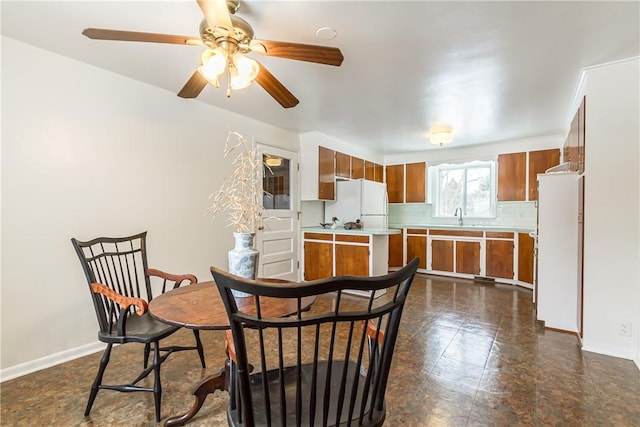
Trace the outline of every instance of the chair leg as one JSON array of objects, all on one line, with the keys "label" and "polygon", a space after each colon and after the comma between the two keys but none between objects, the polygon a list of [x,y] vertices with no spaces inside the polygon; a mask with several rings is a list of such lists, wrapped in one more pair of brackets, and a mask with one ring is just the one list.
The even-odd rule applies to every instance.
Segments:
[{"label": "chair leg", "polygon": [[198,353],[200,358],[201,364],[203,369],[206,368],[204,353],[203,346],[200,337],[199,330],[195,329],[193,330],[196,341],[196,345]]},{"label": "chair leg", "polygon": [[154,377],[154,390],[153,390],[155,406],[156,418],[156,422],[160,422],[161,414],[161,399],[162,389],[160,377],[160,368],[161,364],[159,343],[155,341],[154,346],[154,355],[153,359]]},{"label": "chair leg", "polygon": [[148,361],[150,352],[150,343],[146,343],[144,349],[144,355],[143,368],[146,369],[148,365]]},{"label": "chair leg", "polygon": [[89,398],[84,415],[84,416],[88,416],[93,404],[102,381],[105,370],[110,358],[110,354],[112,347],[112,343],[108,343],[106,348],[101,359],[97,375],[96,376],[92,385]]}]

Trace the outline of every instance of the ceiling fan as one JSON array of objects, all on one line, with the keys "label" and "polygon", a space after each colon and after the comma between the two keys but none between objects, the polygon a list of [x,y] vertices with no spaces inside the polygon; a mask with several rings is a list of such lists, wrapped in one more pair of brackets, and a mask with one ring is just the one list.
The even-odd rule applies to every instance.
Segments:
[{"label": "ceiling fan", "polygon": [[287,88],[260,63],[246,54],[253,52],[264,55],[336,66],[340,66],[344,57],[338,48],[277,41],[253,39],[254,31],[249,23],[235,14],[239,6],[239,0],[196,0],[205,17],[200,24],[200,37],[90,28],[85,29],[82,34],[91,39],[146,42],[193,45],[204,45],[206,49],[201,56],[201,64],[177,95],[183,98],[196,98],[209,82],[219,88],[221,78],[226,78],[227,90],[227,97],[231,96],[231,90],[241,89],[250,85],[254,80],[279,103],[285,108],[292,108],[300,102]]}]

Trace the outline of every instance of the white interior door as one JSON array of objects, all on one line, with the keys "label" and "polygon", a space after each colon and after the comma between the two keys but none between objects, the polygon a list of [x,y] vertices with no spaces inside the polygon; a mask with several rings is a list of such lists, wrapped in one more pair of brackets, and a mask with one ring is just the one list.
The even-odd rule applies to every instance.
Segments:
[{"label": "white interior door", "polygon": [[299,281],[299,260],[298,237],[299,233],[298,196],[298,164],[297,153],[277,148],[259,144],[265,164],[263,178],[263,221],[256,235],[256,248],[260,251],[258,277],[269,278],[277,278],[294,281]]}]

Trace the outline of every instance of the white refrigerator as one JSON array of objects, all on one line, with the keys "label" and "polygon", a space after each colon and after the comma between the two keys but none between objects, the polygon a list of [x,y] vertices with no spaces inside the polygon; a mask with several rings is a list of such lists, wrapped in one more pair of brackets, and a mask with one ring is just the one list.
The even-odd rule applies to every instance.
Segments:
[{"label": "white refrigerator", "polygon": [[579,174],[570,172],[548,173],[537,175],[538,183],[538,210],[537,255],[538,271],[536,288],[537,319],[545,322],[546,327],[573,332],[578,332],[578,313],[581,295],[578,283],[578,237]]},{"label": "white refrigerator", "polygon": [[388,226],[388,204],[386,184],[362,179],[357,180],[341,181],[336,182],[336,201],[325,202],[325,222],[331,223],[334,216],[339,219],[339,225],[360,220],[364,229],[386,229]]}]

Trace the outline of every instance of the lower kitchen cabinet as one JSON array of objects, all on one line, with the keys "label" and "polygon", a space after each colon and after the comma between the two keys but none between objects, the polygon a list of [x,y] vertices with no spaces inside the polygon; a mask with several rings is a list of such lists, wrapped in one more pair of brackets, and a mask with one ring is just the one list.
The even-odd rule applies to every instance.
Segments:
[{"label": "lower kitchen cabinet", "polygon": [[411,260],[415,257],[420,257],[418,268],[427,269],[427,241],[426,230],[422,229],[407,229],[406,237],[407,249],[407,256],[406,258],[407,262]]},{"label": "lower kitchen cabinet", "polygon": [[525,282],[530,284],[534,284],[534,239],[526,233],[518,233],[518,280],[521,282]]},{"label": "lower kitchen cabinet", "polygon": [[304,279],[308,281],[336,276],[348,275],[361,276],[376,276],[388,274],[389,244],[389,236],[394,234],[372,232],[371,234],[328,231],[324,232],[313,232],[307,231],[303,233],[304,265]]},{"label": "lower kitchen cabinet", "polygon": [[[487,239],[485,244],[486,250],[486,276],[496,278],[514,279],[514,248],[513,233],[493,233],[487,232]],[[491,239],[492,234],[495,237],[504,237],[504,239]],[[510,240],[506,235],[510,235]]]},{"label": "lower kitchen cabinet", "polygon": [[459,273],[476,275],[480,275],[480,258],[481,242],[471,241],[455,241],[456,248],[455,252],[456,256],[456,266],[455,271]]},{"label": "lower kitchen cabinet", "polygon": [[400,229],[400,234],[389,235],[389,255],[388,264],[390,268],[400,268],[404,266],[404,230]]},{"label": "lower kitchen cabinet", "polygon": [[[360,236],[335,234],[335,276],[347,275],[360,276],[369,276],[369,236]],[[353,243],[365,244],[363,245],[354,245]]]},{"label": "lower kitchen cabinet", "polygon": [[454,271],[454,240],[434,240],[431,241],[431,270],[450,272]]},{"label": "lower kitchen cabinet", "polygon": [[[325,235],[317,233],[305,233],[304,252],[304,280],[309,281],[332,276],[333,270],[333,240],[331,235]],[[314,241],[308,241],[305,239],[314,239]]]},{"label": "lower kitchen cabinet", "polygon": [[[503,283],[509,283],[532,288],[535,280],[535,262],[534,239],[526,232],[522,232],[518,229],[511,231],[498,231],[477,226],[464,228],[449,227],[435,228],[404,228],[404,242],[400,235],[390,236],[389,268],[397,269],[417,255],[421,258],[419,272],[474,279],[478,277],[491,278]],[[403,245],[405,253],[400,255]]]}]

